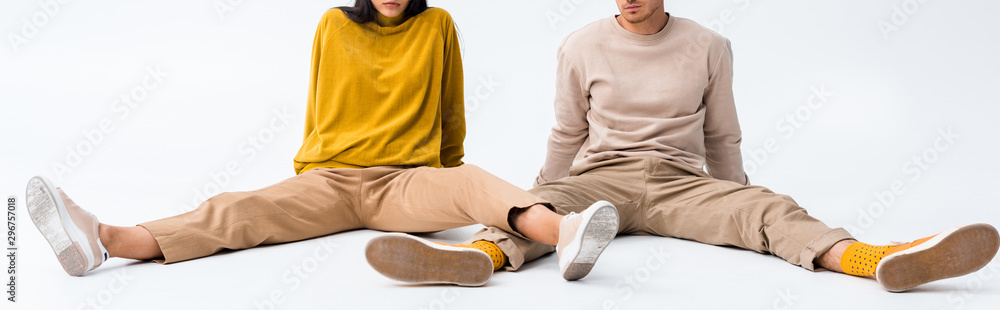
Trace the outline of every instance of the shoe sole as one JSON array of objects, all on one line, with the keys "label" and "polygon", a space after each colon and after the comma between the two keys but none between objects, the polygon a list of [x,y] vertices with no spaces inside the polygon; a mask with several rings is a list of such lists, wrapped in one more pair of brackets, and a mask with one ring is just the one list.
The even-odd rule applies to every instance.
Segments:
[{"label": "shoe sole", "polygon": [[574,239],[574,242],[564,248],[563,257],[571,262],[567,264],[559,264],[565,267],[561,271],[564,279],[570,281],[578,280],[589,274],[600,255],[610,242],[614,239],[618,232],[619,218],[617,209],[611,204],[605,201],[599,201],[582,213],[583,219]]},{"label": "shoe sole", "polygon": [[987,265],[997,253],[1000,243],[1000,236],[995,228],[990,225],[981,223],[961,226],[950,229],[919,245],[909,249],[895,253],[884,258],[879,262],[876,272],[876,279],[885,290],[892,292],[901,292],[933,281],[965,275],[976,271]]},{"label": "shoe sole", "polygon": [[92,260],[93,254],[90,249],[89,242],[86,236],[72,221],[63,202],[56,189],[48,180],[36,176],[29,181],[26,191],[26,197],[28,212],[34,224],[48,242],[64,270],[71,276],[80,276],[87,272],[93,264]]},{"label": "shoe sole", "polygon": [[394,280],[411,283],[432,284],[453,284],[463,286],[482,286],[491,278],[493,271],[493,264],[488,254],[478,249],[465,248],[438,244],[405,234],[399,233],[389,233],[372,239],[368,243],[365,250],[366,258],[370,266],[382,275]]}]

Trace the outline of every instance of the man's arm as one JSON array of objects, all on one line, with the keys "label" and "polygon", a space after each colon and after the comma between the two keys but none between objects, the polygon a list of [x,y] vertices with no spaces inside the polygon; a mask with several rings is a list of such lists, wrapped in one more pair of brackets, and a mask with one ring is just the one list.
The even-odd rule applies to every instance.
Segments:
[{"label": "man's arm", "polygon": [[443,167],[455,167],[463,164],[464,150],[464,141],[466,134],[466,127],[464,109],[464,82],[461,52],[458,39],[457,32],[449,17],[449,27],[446,31],[445,56],[444,61],[444,71],[442,79],[442,96],[441,100],[442,118],[442,130],[440,159]]},{"label": "man's arm", "polygon": [[589,95],[584,77],[563,51],[564,46],[558,51],[558,63],[556,79],[555,114],[556,124],[553,128],[548,141],[548,149],[545,163],[535,181],[535,186],[547,182],[567,177],[574,158],[588,136],[589,124],[587,120],[587,113],[589,109]]},{"label": "man's arm", "polygon": [[750,184],[744,171],[740,147],[742,136],[736,110],[732,86],[733,80],[732,51],[730,42],[727,38],[724,47],[718,56],[703,97],[703,102],[706,109],[706,119],[704,125],[706,156],[706,164],[710,175],[716,179],[728,180],[742,184]]}]

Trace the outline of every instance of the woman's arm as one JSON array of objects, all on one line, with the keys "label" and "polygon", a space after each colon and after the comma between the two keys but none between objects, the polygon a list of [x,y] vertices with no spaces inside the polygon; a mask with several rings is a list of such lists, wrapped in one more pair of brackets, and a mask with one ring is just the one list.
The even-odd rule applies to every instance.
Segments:
[{"label": "woman's arm", "polygon": [[[309,79],[309,85],[307,97],[307,105],[305,115],[305,121],[303,141],[304,146],[315,129],[316,123],[316,106],[317,86],[320,62],[321,57],[326,34],[327,19],[332,9],[322,16],[317,28],[315,36],[311,60],[311,71]],[[305,167],[305,163],[295,162],[294,167],[297,174]]]},{"label": "woman's arm", "polygon": [[461,52],[458,40],[457,31],[449,15],[445,35],[445,45],[444,68],[442,79],[442,96],[441,100],[442,120],[441,162],[444,167],[455,167],[463,164],[462,159],[464,155],[464,142],[466,131],[464,104],[464,81]]}]

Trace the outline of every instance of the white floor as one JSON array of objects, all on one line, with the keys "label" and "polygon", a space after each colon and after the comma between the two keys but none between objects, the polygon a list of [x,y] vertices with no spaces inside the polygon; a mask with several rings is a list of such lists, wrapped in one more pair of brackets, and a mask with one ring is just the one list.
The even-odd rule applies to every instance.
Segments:
[{"label": "white floor", "polygon": [[[534,309],[743,309],[994,309],[1000,301],[1000,264],[994,263],[973,275],[931,283],[906,293],[886,293],[872,280],[825,272],[810,272],[775,257],[737,249],[712,246],[676,239],[642,236],[622,236],[611,244],[589,276],[578,282],[566,282],[559,277],[555,257],[551,255],[529,264],[519,272],[497,272],[486,286],[473,288],[449,286],[413,286],[392,281],[377,274],[364,262],[363,249],[365,242],[380,232],[361,230],[295,243],[227,253],[206,258],[164,266],[152,263],[116,259],[83,277],[68,277],[59,267],[53,255],[36,255],[48,250],[35,232],[26,235],[21,251],[34,259],[20,261],[21,280],[17,303],[20,309],[176,309],[185,308],[218,309],[455,309],[515,307]],[[460,240],[476,229],[470,226],[427,236],[442,241]]]}]

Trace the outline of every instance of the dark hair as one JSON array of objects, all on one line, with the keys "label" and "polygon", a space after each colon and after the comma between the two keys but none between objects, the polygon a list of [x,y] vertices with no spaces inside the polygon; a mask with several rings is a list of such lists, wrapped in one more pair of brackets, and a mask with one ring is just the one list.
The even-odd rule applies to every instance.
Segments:
[{"label": "dark hair", "polygon": [[[353,7],[342,6],[337,8],[343,11],[348,18],[357,23],[362,24],[375,21],[377,17],[378,12],[371,0],[355,0],[355,3]],[[402,15],[407,19],[408,19],[423,12],[428,8],[426,0],[411,0]]]}]

